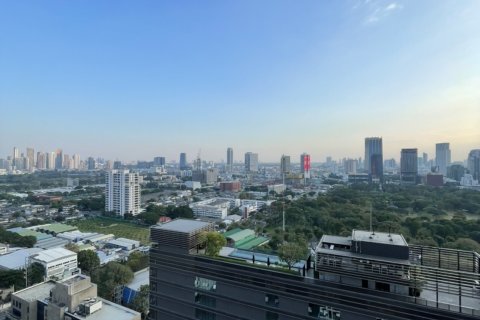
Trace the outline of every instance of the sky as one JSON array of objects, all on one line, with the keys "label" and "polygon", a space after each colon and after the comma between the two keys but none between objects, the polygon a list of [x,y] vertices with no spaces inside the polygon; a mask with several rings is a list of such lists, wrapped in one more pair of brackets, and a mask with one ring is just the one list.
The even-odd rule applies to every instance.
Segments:
[{"label": "sky", "polygon": [[33,1],[3,1],[0,5],[0,158],[11,154],[14,145],[23,150],[29,146],[44,152],[62,148],[64,153],[124,160],[150,160],[155,156],[165,156],[168,161],[177,160],[180,152],[186,152],[190,161],[200,152],[202,159],[218,161],[225,160],[227,147],[233,147],[235,161],[242,161],[244,152],[258,152],[260,162],[279,161],[281,154],[289,154],[294,162],[304,152],[311,154],[312,162],[324,161],[326,157],[364,157],[364,137],[383,136],[384,158],[399,158],[401,148],[416,148],[434,158],[435,143],[450,142],[453,160],[464,160],[471,149],[480,148],[480,0],[354,0],[336,1],[302,0],[186,1]]}]

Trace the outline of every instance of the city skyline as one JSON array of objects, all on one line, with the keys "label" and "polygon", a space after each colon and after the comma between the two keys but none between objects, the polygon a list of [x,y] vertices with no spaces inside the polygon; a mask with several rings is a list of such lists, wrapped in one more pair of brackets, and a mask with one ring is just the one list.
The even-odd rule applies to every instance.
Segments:
[{"label": "city skyline", "polygon": [[302,152],[308,152],[316,163],[326,158],[363,157],[363,138],[380,135],[384,140],[383,159],[400,159],[400,149],[415,148],[434,157],[436,143],[450,142],[452,161],[464,161],[470,151],[480,147],[480,64],[477,56],[480,51],[480,2],[396,1],[359,1],[334,2],[307,1],[301,4],[279,1],[229,3],[189,2],[189,10],[177,3],[106,3],[10,2],[3,5],[0,17],[3,39],[9,49],[0,52],[0,110],[0,156],[11,155],[13,146],[47,152],[62,148],[64,153],[126,161],[147,160],[159,155],[178,161],[179,152],[186,152],[190,163],[201,148],[202,158],[226,162],[225,148],[232,145],[237,162],[249,151],[259,154],[259,162],[277,162],[282,154],[290,155],[295,163]]}]

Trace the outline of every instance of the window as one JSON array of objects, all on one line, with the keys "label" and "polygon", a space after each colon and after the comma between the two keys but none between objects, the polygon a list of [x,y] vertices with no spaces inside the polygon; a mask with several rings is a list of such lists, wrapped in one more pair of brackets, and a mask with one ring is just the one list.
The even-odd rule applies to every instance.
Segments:
[{"label": "window", "polygon": [[378,282],[376,282],[375,285],[376,290],[388,292],[390,292],[390,284]]},{"label": "window", "polygon": [[207,311],[199,309],[195,309],[195,318],[199,320],[214,320],[216,319],[216,315],[214,313]]},{"label": "window", "polygon": [[362,288],[369,288],[368,281],[369,280],[362,280]]},{"label": "window", "polygon": [[340,311],[336,310],[331,307],[327,306],[323,306],[311,303],[309,303],[308,306],[308,315],[312,317],[314,317],[318,319],[333,320],[339,320],[341,319],[341,315]]},{"label": "window", "polygon": [[209,291],[216,291],[216,281],[207,279],[206,278],[196,277],[194,284],[195,288],[204,290]]},{"label": "window", "polygon": [[278,320],[279,318],[278,314],[270,311],[267,311],[266,314],[265,319],[268,320]]},{"label": "window", "polygon": [[279,297],[276,295],[270,294],[266,294],[265,297],[265,303],[270,306],[273,306],[278,307],[279,303]]},{"label": "window", "polygon": [[216,299],[213,297],[203,294],[204,293],[195,292],[195,303],[205,306],[215,308],[216,306]]}]

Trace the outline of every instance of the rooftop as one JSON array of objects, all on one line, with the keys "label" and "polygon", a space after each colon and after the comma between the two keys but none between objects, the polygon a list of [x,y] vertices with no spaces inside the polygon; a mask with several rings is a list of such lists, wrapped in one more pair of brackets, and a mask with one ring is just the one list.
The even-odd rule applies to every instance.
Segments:
[{"label": "rooftop", "polygon": [[23,269],[25,266],[27,258],[32,255],[44,250],[40,248],[28,248],[26,249],[22,249],[9,253],[0,256],[0,269]]},{"label": "rooftop", "polygon": [[17,296],[22,299],[27,301],[31,301],[42,300],[50,296],[50,292],[55,286],[55,282],[51,281],[47,281],[49,282],[44,282],[27,288],[16,292],[15,291],[14,295]]},{"label": "rooftop", "polygon": [[50,262],[70,256],[74,256],[78,255],[76,253],[71,251],[64,248],[55,248],[51,249],[40,252],[34,256],[35,259],[41,261],[46,262]]},{"label": "rooftop", "polygon": [[53,232],[56,233],[60,233],[70,231],[77,230],[77,227],[72,226],[58,223],[59,224],[51,224],[47,226],[42,226],[41,229],[47,231]]},{"label": "rooftop", "polygon": [[102,301],[102,308],[98,311],[91,314],[86,317],[75,314],[75,316],[81,319],[96,320],[103,320],[108,319],[123,320],[140,319],[140,314],[135,311],[122,306],[101,298],[97,297],[96,299]]},{"label": "rooftop", "polygon": [[335,245],[350,246],[352,238],[350,237],[345,237],[328,235],[324,235],[321,240],[321,241],[320,245],[324,243]]},{"label": "rooftop", "polygon": [[152,228],[156,229],[160,229],[181,232],[186,233],[190,233],[210,225],[210,223],[196,220],[181,219],[177,219],[170,222],[161,225],[157,225]]},{"label": "rooftop", "polygon": [[408,246],[408,244],[402,235],[398,234],[390,233],[377,232],[358,230],[352,230],[352,241],[372,242],[375,243],[388,244],[400,246]]},{"label": "rooftop", "polygon": [[135,272],[133,280],[125,286],[133,290],[138,291],[142,285],[148,285],[149,283],[149,268],[146,268],[139,271]]}]

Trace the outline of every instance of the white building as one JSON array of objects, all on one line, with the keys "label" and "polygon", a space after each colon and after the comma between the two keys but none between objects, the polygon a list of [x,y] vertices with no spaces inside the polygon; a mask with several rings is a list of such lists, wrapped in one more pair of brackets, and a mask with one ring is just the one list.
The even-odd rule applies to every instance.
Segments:
[{"label": "white building", "polygon": [[222,219],[222,220],[226,218],[228,213],[228,209],[230,208],[230,203],[229,199],[214,198],[203,201],[191,204],[190,207],[193,212],[195,217],[204,217],[216,219]]},{"label": "white building", "polygon": [[43,265],[45,269],[45,277],[48,279],[63,279],[71,276],[75,274],[79,273],[77,257],[77,253],[71,251],[64,248],[52,248],[54,249],[45,250],[33,255],[29,259],[30,263],[39,263]]},{"label": "white building", "polygon": [[111,171],[106,172],[105,209],[108,212],[114,212],[118,215],[122,216],[127,213],[134,215],[140,214],[140,182],[138,173],[132,173],[128,170],[111,170]]}]

